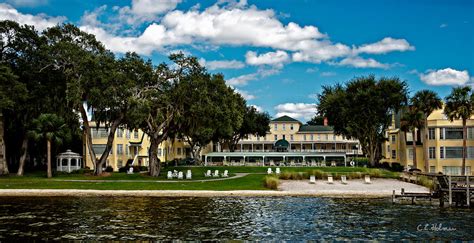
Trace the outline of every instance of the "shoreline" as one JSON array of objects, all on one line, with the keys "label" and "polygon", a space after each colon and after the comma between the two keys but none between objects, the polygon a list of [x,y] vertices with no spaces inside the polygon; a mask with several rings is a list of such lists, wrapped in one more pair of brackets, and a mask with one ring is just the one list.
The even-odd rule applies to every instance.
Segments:
[{"label": "shoreline", "polygon": [[83,189],[0,189],[0,198],[5,197],[87,197],[102,196],[125,197],[285,197],[289,196],[300,197],[321,197],[344,198],[389,198],[392,194],[382,193],[350,193],[344,192],[340,193],[336,192],[314,192],[294,191],[250,190],[224,191],[198,190],[105,190]]}]

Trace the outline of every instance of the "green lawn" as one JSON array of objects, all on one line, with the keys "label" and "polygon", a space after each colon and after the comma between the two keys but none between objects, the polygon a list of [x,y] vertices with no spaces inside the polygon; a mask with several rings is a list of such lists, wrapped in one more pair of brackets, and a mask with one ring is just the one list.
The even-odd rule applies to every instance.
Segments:
[{"label": "green lawn", "polygon": [[[51,179],[45,177],[46,173],[42,172],[28,173],[24,176],[20,177],[13,175],[0,177],[0,189],[87,189],[110,190],[269,190],[263,186],[263,181],[266,175],[267,167],[173,167],[163,168],[160,177],[156,178],[144,174],[136,173],[131,175],[124,173],[115,172],[108,176],[94,176],[79,174],[59,174]],[[368,173],[374,169],[363,168],[359,167],[354,168],[348,167],[327,167],[323,168],[301,167],[280,167],[282,172],[309,172],[316,169],[326,172],[336,174],[342,174],[352,172]],[[247,176],[225,180],[212,181],[214,178],[205,178],[204,173],[208,170],[219,170],[221,174],[225,170],[229,171],[231,177],[238,173],[250,173]],[[193,180],[180,180],[177,182],[168,182],[171,180],[166,179],[166,174],[168,170],[176,170],[184,172],[189,169],[192,170]],[[398,173],[391,172],[386,170],[381,170],[383,177],[397,177]],[[84,182],[66,181],[69,180],[105,180],[94,182]],[[134,182],[121,182],[118,180],[131,180]],[[208,179],[211,181],[198,181],[195,180]]]}]

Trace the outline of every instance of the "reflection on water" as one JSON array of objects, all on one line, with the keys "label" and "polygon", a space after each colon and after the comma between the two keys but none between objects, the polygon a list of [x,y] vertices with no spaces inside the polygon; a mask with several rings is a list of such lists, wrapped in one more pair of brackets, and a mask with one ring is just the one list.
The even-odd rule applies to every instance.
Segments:
[{"label": "reflection on water", "polygon": [[[172,239],[189,240],[193,239],[208,240],[234,239],[249,240],[297,240],[322,239],[333,240],[356,239],[382,239],[389,240],[412,239],[437,239],[441,240],[458,239],[474,239],[474,211],[467,209],[443,209],[433,206],[393,205],[386,199],[342,199],[291,197],[275,198],[188,198],[116,197],[87,197],[83,198],[65,197],[63,198],[0,198],[0,239],[35,240],[53,239],[58,240],[163,240]],[[425,223],[430,227],[424,228]]]}]

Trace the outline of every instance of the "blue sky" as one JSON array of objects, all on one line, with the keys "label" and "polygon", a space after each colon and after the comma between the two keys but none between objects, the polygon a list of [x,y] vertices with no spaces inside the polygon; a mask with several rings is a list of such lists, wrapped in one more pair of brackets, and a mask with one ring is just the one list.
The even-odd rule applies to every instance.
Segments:
[{"label": "blue sky", "polygon": [[168,53],[179,51],[198,56],[211,72],[222,72],[230,84],[247,99],[248,103],[275,116],[287,114],[304,121],[315,113],[315,94],[321,91],[321,86],[349,80],[355,76],[374,74],[378,76],[397,76],[408,82],[412,93],[420,89],[433,89],[444,98],[455,85],[472,85],[474,81],[474,1],[466,0],[416,0],[371,1],[301,0],[227,1],[223,0],[205,1],[181,0],[123,0],[119,1],[79,0],[7,0],[0,4],[0,19],[11,19],[22,23],[34,25],[40,30],[64,21],[76,24],[82,29],[94,34],[110,49],[119,55],[127,51],[135,51],[156,63],[166,61]]}]

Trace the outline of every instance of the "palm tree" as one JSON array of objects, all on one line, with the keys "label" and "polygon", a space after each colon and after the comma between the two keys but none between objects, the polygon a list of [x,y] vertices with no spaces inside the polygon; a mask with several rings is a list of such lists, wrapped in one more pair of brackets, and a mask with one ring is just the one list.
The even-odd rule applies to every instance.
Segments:
[{"label": "palm tree", "polygon": [[463,131],[463,147],[462,170],[462,175],[465,175],[465,161],[467,152],[466,148],[467,128],[466,123],[473,113],[473,95],[470,87],[466,86],[467,87],[459,87],[453,88],[449,96],[446,97],[446,102],[444,112],[449,120],[453,121],[456,119],[462,119]]},{"label": "palm tree", "polygon": [[52,177],[51,162],[51,143],[61,144],[65,138],[69,135],[67,127],[63,119],[55,114],[47,114],[41,114],[38,118],[33,120],[32,124],[32,128],[29,132],[29,135],[35,140],[46,139],[47,145],[47,177],[50,178]]},{"label": "palm tree", "polygon": [[414,96],[411,98],[411,102],[414,107],[419,111],[423,113],[424,120],[423,133],[422,131],[423,141],[423,148],[424,164],[424,168],[425,172],[429,172],[429,162],[428,153],[429,155],[428,146],[428,118],[434,110],[441,109],[442,107],[442,101],[440,97],[434,92],[430,90],[421,90],[416,92]]},{"label": "palm tree", "polygon": [[414,168],[418,168],[417,166],[416,145],[417,140],[416,137],[416,129],[420,129],[424,126],[425,122],[424,118],[424,114],[418,110],[413,106],[409,106],[407,110],[403,115],[401,119],[401,130],[405,132],[410,131],[412,132],[412,140],[413,158],[413,162]]}]

